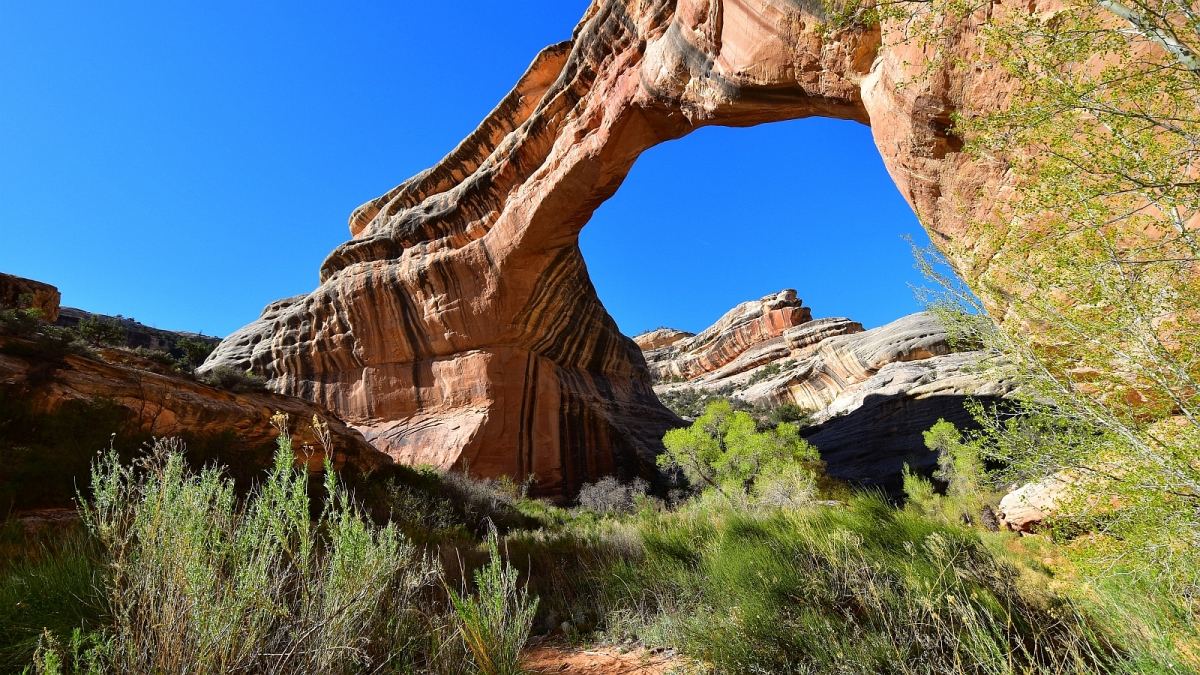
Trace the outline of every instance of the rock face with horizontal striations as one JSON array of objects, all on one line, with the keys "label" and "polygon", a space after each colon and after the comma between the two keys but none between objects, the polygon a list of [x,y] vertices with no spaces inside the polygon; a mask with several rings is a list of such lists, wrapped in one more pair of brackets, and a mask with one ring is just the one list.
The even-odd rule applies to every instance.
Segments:
[{"label": "rock face with horizontal striations", "polygon": [[781,337],[787,329],[811,321],[811,313],[796,296],[795,290],[787,289],[777,294],[753,301],[743,303],[728,312],[716,323],[697,335],[673,342],[668,346],[646,350],[644,354],[653,377],[658,380],[679,378],[689,380],[714,371],[732,362],[749,348]]},{"label": "rock face with horizontal striations", "polygon": [[[815,424],[802,432],[820,450],[830,475],[855,482],[898,490],[904,464],[918,471],[933,471],[938,458],[926,449],[922,434],[941,418],[966,428],[975,424],[963,404],[968,396],[983,400],[998,400],[1012,392],[1014,383],[981,373],[982,352],[951,353],[945,330],[931,314],[916,313],[869,331],[847,318],[809,319],[811,312],[806,308],[791,315],[804,320],[777,333],[754,332],[755,339],[725,341],[742,347],[722,364],[686,379],[678,375],[697,359],[687,350],[696,338],[646,352],[647,363],[660,380],[654,389],[663,396],[691,392],[698,396],[724,396],[755,405],[795,404],[810,414]],[[700,335],[709,335],[713,344],[722,331],[736,331],[739,323],[722,320]],[[745,303],[726,316],[743,313],[751,303]],[[795,291],[785,291],[773,297],[795,297]]]},{"label": "rock face with horizontal striations", "polygon": [[[987,198],[967,210],[942,195],[992,195],[1003,177],[1002,169],[960,152],[961,142],[948,133],[952,113],[995,104],[1004,93],[996,72],[949,68],[919,85],[899,86],[921,69],[920,45],[883,39],[894,27],[853,27],[826,34],[821,3],[795,0],[594,0],[569,40],[547,47],[481,124],[439,163],[355,210],[348,221],[352,239],[332,252],[322,266],[317,290],[277,306],[218,348],[208,365],[244,364],[282,391],[334,409],[394,459],[446,467],[467,465],[482,475],[539,476],[535,494],[564,495],[605,473],[650,474],[663,432],[679,421],[657,402],[639,346],[621,334],[596,297],[578,246],[578,234],[599,204],[613,195],[642,151],[707,125],[745,126],[817,115],[869,123],[889,173],[938,241],[953,241],[970,251],[969,219],[987,211]],[[714,345],[708,357],[679,366],[692,370],[726,365],[735,348]],[[778,311],[782,324],[760,326],[767,334],[799,321]],[[968,276],[979,273],[966,258],[955,261]],[[953,56],[961,56],[969,41],[957,40]]]},{"label": "rock face with horizontal striations", "polygon": [[[335,416],[306,400],[265,392],[236,393],[219,389],[170,371],[156,363],[123,350],[101,350],[103,360],[67,354],[43,355],[33,341],[16,338],[0,338],[0,397],[16,397],[31,404],[36,411],[51,412],[72,401],[112,403],[122,409],[127,416],[122,431],[166,437],[185,433],[197,437],[232,434],[236,441],[232,450],[237,454],[272,446],[277,435],[270,418],[278,411],[289,415],[298,451],[305,443],[318,449],[309,459],[311,469],[320,469],[323,455],[309,425],[315,414],[327,422],[334,442],[333,464],[339,469],[349,464],[363,470],[379,468],[391,460],[375,449],[358,433]],[[238,459],[232,455],[224,458],[227,462]]]},{"label": "rock face with horizontal striations", "polygon": [[659,328],[652,331],[648,331],[632,338],[634,342],[643,352],[673,345],[683,339],[693,337],[694,333],[667,328]]}]

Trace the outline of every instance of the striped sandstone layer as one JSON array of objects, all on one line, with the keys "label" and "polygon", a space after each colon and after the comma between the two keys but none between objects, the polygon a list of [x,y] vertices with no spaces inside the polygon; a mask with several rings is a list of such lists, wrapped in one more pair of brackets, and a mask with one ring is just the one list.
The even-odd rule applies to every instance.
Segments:
[{"label": "striped sandstone layer", "polygon": [[[727,340],[741,345],[741,352],[726,356],[727,363],[683,379],[676,375],[698,359],[689,349],[702,352],[706,347],[685,339],[644,352],[650,368],[660,379],[655,392],[676,400],[698,400],[702,404],[706,397],[726,397],[753,405],[797,404],[816,423],[801,432],[818,449],[831,476],[896,492],[901,488],[903,466],[929,474],[936,468],[937,454],[927,450],[922,434],[941,418],[966,429],[976,425],[964,403],[968,397],[981,401],[998,401],[1011,394],[1016,383],[983,366],[988,356],[981,352],[952,353],[944,327],[929,313],[916,313],[870,330],[846,318],[806,320],[775,335],[760,333],[751,340]],[[738,324],[724,326],[723,332],[738,332]],[[733,313],[759,302],[742,304]]]},{"label": "striped sandstone layer", "polygon": [[546,48],[478,129],[436,165],[355,210],[349,222],[352,239],[332,252],[320,269],[320,286],[308,295],[273,303],[258,321],[226,340],[206,365],[247,368],[267,377],[283,393],[304,397],[336,411],[395,460],[469,469],[484,475],[539,476],[536,493],[562,496],[605,473],[650,475],[663,432],[679,421],[658,403],[639,347],[621,334],[595,295],[578,247],[578,235],[596,208],[616,191],[640,153],[705,125],[746,126],[815,115],[869,123],[889,172],[937,241],[969,240],[962,209],[941,199],[942,194],[988,194],[1000,176],[959,151],[960,143],[947,133],[951,113],[969,98],[987,104],[1003,92],[991,74],[948,72],[928,86],[897,87],[923,59],[912,45],[885,48],[880,28],[857,28],[822,34],[820,4],[810,0],[594,0],[569,40]]}]

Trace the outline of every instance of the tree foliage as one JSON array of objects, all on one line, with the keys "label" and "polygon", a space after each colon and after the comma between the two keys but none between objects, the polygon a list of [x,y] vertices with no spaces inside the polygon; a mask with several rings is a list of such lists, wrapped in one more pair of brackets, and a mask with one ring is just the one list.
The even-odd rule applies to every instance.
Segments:
[{"label": "tree foliage", "polygon": [[759,478],[789,474],[795,465],[805,465],[814,469],[820,466],[816,449],[800,438],[798,426],[781,422],[774,428],[759,433],[754,417],[748,413],[734,410],[728,401],[721,400],[709,404],[705,412],[688,428],[672,430],[663,437],[667,452],[658,458],[661,467],[679,467],[693,484],[714,490],[731,499],[747,496]]},{"label": "tree foliage", "polygon": [[929,300],[957,338],[989,347],[1002,356],[997,363],[1023,378],[1023,416],[979,409],[987,451],[1006,464],[1009,478],[1033,478],[1067,472],[1077,489],[1062,504],[1064,515],[1085,519],[1108,538],[1091,550],[1106,567],[1151,568],[1190,595],[1200,592],[1200,329],[1200,68],[1195,60],[1200,41],[1200,5],[1174,0],[1100,1],[1070,0],[1045,12],[1033,5],[998,9],[972,1],[936,0],[930,3],[903,3],[913,38],[938,50],[949,33],[968,22],[978,28],[978,51],[949,68],[996,68],[1012,89],[1004,105],[995,111],[957,114],[954,129],[977,159],[1004,169],[1007,183],[993,212],[970,223],[970,250],[946,243],[943,251],[968,271],[969,289],[938,268],[946,261],[935,251],[919,251],[919,266],[947,291]]}]

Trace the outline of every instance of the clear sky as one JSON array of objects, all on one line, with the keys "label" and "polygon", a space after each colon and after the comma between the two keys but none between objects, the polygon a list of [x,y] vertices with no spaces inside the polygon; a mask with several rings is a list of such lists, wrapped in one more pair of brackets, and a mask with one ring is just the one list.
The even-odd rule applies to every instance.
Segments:
[{"label": "clear sky", "polygon": [[[268,301],[314,289],[320,261],[348,236],[346,220],[352,209],[437,161],[471,130],[508,90],[542,46],[568,38],[587,0],[494,0],[287,2],[77,2],[0,0],[0,270],[56,284],[66,305],[130,317],[164,328],[224,335],[254,319]],[[920,226],[886,174],[866,126],[815,118],[746,129],[705,129],[645,153],[618,194],[600,209],[582,235],[583,251],[600,296],[625,332],[632,334],[661,325],[699,331],[736,303],[788,287],[796,288],[818,316],[850,316],[872,327],[917,309],[906,282],[918,282],[903,233],[925,241]]]}]

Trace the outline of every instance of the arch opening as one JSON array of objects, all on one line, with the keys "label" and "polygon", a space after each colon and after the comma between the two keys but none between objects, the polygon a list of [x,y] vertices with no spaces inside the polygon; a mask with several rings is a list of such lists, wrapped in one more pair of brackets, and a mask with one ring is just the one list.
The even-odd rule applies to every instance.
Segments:
[{"label": "arch opening", "polygon": [[920,309],[908,285],[921,283],[905,235],[921,247],[929,244],[928,236],[886,171],[868,127],[853,122],[821,118],[807,118],[743,128],[707,127],[643,152],[616,194],[599,207],[580,234],[580,246],[598,296],[624,333],[631,336],[663,326],[695,333],[703,330],[736,304],[793,287],[818,316],[849,316],[870,329]]}]

